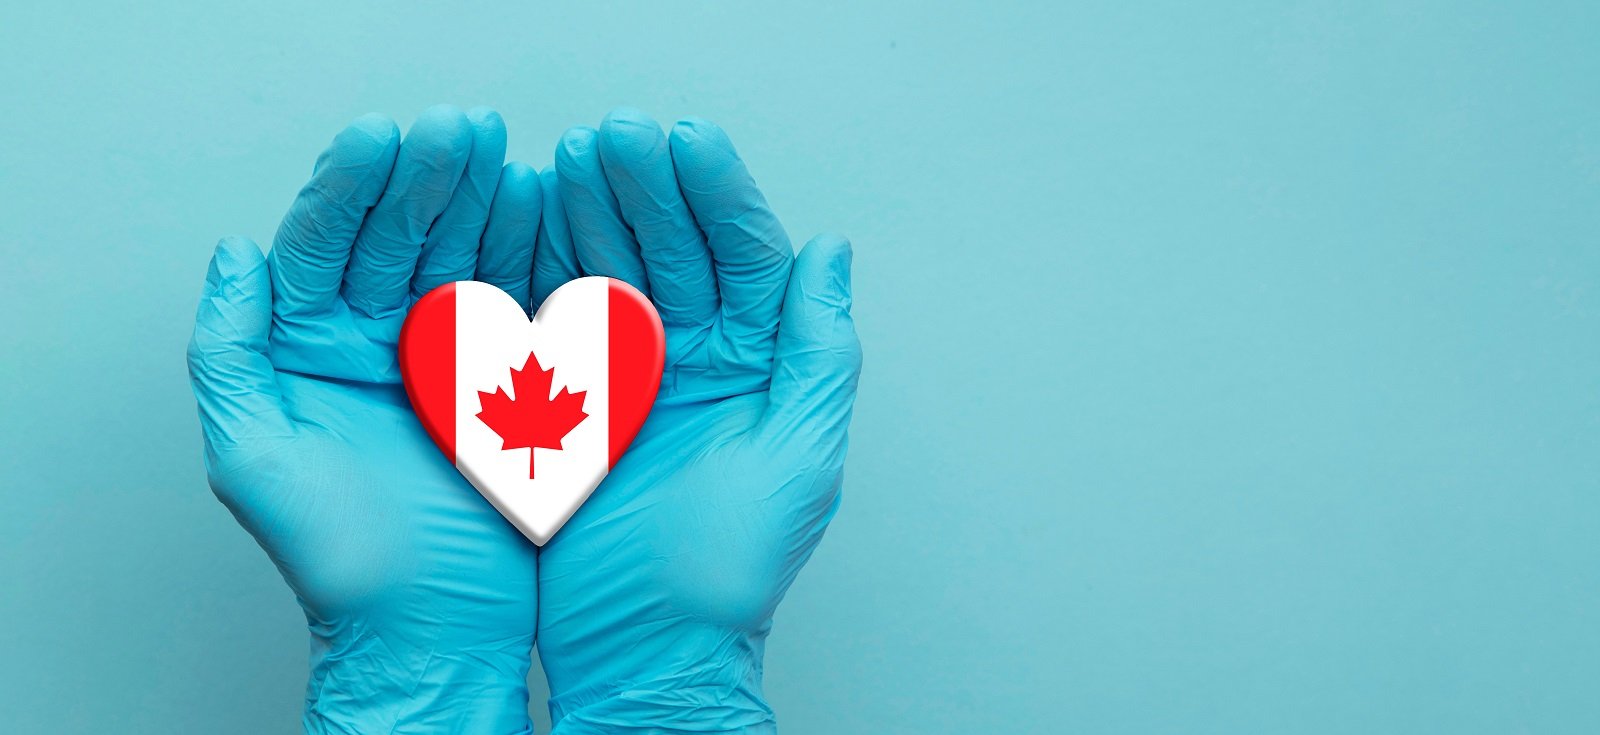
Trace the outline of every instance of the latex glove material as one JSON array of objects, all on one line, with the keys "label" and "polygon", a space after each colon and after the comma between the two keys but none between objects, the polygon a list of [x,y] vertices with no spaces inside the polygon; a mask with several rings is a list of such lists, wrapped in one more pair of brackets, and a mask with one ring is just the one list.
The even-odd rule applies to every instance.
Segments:
[{"label": "latex glove material", "polygon": [[655,122],[635,111],[619,109],[598,129],[569,130],[555,156],[566,225],[548,214],[538,256],[557,261],[570,251],[584,274],[621,277],[649,294],[663,317],[669,347],[661,394],[638,438],[598,489],[540,553],[539,651],[552,692],[550,707],[557,735],[592,733],[772,732],[775,720],[761,688],[763,649],[776,607],[819,541],[837,506],[861,354],[850,313],[850,244],[838,237],[818,237],[794,257],[788,238],[721,129],[703,121],[682,121],[666,137]]},{"label": "latex glove material", "polygon": [[527,733],[526,688],[536,604],[536,550],[469,485],[433,445],[413,414],[395,370],[395,337],[408,304],[435,284],[476,276],[527,298],[541,197],[538,176],[520,163],[502,168],[506,133],[497,113],[440,107],[424,112],[402,141],[393,122],[377,116],[362,117],[336,137],[282,223],[269,257],[246,239],[224,239],[213,257],[189,350],[189,366],[202,421],[208,477],[217,495],[268,554],[304,609],[311,635],[311,670],[303,725],[309,733]]}]

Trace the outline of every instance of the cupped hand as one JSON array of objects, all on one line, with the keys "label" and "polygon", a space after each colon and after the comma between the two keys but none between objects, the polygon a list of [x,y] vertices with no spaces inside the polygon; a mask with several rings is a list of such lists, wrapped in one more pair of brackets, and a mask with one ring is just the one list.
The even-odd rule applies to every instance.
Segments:
[{"label": "cupped hand", "polygon": [[551,709],[558,734],[635,732],[768,732],[774,721],[761,688],[762,651],[775,609],[818,543],[838,505],[849,424],[860,365],[860,350],[850,313],[850,245],[839,237],[817,237],[794,256],[789,239],[724,132],[704,120],[680,121],[667,136],[654,121],[635,111],[617,110],[597,130],[581,128],[566,133],[555,155],[561,213],[549,205],[538,250],[552,276],[604,275],[624,279],[651,297],[664,322],[669,349],[656,407],[631,447],[597,490],[540,553],[538,646],[552,692]]},{"label": "cupped hand", "polygon": [[208,477],[217,495],[266,551],[304,608],[312,638],[312,666],[304,718],[306,732],[529,732],[525,687],[536,609],[536,550],[477,493],[434,446],[416,420],[400,382],[395,353],[400,326],[411,303],[436,285],[468,277],[499,285],[524,303],[530,298],[533,252],[542,199],[539,176],[521,163],[503,166],[505,127],[494,111],[435,107],[418,118],[402,141],[394,122],[379,116],[360,117],[334,139],[282,222],[269,256],[244,239],[224,239],[212,260],[189,351],[190,372],[201,415]]}]

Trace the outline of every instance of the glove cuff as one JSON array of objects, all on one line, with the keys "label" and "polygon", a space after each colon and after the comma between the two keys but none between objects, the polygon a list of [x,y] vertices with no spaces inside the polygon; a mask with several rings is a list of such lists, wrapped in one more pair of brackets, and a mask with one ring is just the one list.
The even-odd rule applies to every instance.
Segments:
[{"label": "glove cuff", "polygon": [[742,687],[732,691],[720,688],[690,686],[662,691],[638,690],[620,691],[603,699],[572,707],[551,699],[551,711],[554,727],[551,735],[669,735],[704,734],[775,735],[777,731],[773,713],[759,692]]},{"label": "glove cuff", "polygon": [[526,680],[531,661],[525,648],[519,655],[516,645],[490,650],[436,650],[403,654],[404,647],[388,646],[379,636],[352,646],[323,646],[313,636],[313,665],[307,688],[303,727],[307,734],[412,732],[419,733],[481,733],[499,735],[532,735],[532,725],[527,713],[528,695]]}]

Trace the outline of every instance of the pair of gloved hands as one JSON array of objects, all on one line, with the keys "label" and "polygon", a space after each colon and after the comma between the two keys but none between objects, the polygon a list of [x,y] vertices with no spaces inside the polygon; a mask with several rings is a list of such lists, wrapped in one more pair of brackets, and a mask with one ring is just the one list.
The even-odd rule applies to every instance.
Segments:
[{"label": "pair of gloved hands", "polygon": [[[850,314],[850,245],[837,237],[817,237],[797,253],[723,131],[704,120],[681,121],[668,133],[636,110],[615,110],[599,128],[572,128],[560,142],[553,171],[504,162],[506,128],[494,111],[437,107],[424,112],[404,137],[387,117],[363,116],[334,138],[282,223],[268,255],[246,239],[224,239],[212,259],[188,355],[212,488],[275,562],[305,610],[313,643],[304,724],[313,733],[530,733],[525,681],[535,640],[549,681],[555,733],[772,732],[775,726],[761,684],[763,648],[775,608],[817,544],[836,508],[861,355]],[[495,284],[532,309],[564,282],[588,274],[621,278],[652,298],[666,328],[667,358],[655,408],[628,452],[562,530],[542,550],[527,541],[459,475],[418,424],[401,385],[395,354],[399,330],[409,306],[437,285],[468,278]]]}]

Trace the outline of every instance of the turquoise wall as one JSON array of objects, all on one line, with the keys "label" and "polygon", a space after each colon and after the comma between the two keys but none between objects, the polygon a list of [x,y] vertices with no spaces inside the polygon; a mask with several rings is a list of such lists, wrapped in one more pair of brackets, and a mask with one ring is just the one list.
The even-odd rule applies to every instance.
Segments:
[{"label": "turquoise wall", "polygon": [[636,4],[325,3],[296,0],[234,8],[159,0],[145,3],[31,3],[0,12],[0,256],[0,720],[11,733],[283,733],[297,728],[307,649],[300,611],[266,558],[206,488],[182,354],[212,243],[229,232],[267,241],[318,151],[349,118],[371,110],[408,120],[433,102],[497,106],[511,127],[511,156],[546,167],[560,131],[628,103],[666,119],[701,114],[728,128],[798,241],[825,228],[856,242],[856,316],[868,354],[840,517],[779,613],[768,656],[768,690],[787,733],[1600,733],[1600,6],[1593,3],[1339,2]]}]

